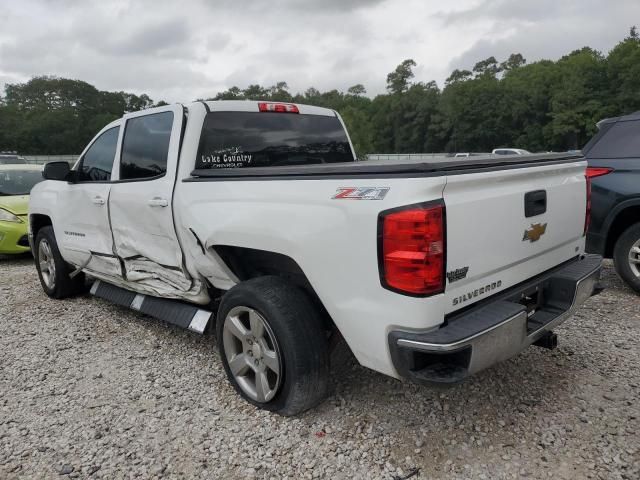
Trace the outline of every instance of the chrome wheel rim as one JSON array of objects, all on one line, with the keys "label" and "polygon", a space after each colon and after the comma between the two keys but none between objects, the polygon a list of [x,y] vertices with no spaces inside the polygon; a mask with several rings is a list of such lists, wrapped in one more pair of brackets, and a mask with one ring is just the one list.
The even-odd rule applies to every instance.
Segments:
[{"label": "chrome wheel rim", "polygon": [[244,306],[237,306],[230,310],[224,320],[223,331],[223,339],[224,353],[231,373],[243,392],[250,398],[257,402],[266,403],[273,399],[277,393],[281,382],[281,360],[278,346],[273,332],[264,317],[254,309]]},{"label": "chrome wheel rim", "polygon": [[631,248],[629,254],[629,263],[631,270],[635,276],[640,277],[640,239],[634,243]]},{"label": "chrome wheel rim", "polygon": [[38,259],[42,278],[47,288],[52,289],[55,287],[55,276],[56,270],[55,263],[50,245],[46,239],[42,239],[39,244],[38,249]]}]

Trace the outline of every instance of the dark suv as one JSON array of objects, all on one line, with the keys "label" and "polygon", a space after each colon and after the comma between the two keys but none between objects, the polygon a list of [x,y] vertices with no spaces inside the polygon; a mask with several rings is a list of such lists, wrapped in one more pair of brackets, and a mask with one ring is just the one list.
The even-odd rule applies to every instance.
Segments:
[{"label": "dark suv", "polygon": [[599,131],[582,150],[588,161],[587,175],[592,179],[592,199],[591,222],[587,238],[587,251],[600,254],[608,258],[613,258],[616,270],[621,277],[636,291],[640,293],[640,111],[630,115],[603,120],[598,123]]}]

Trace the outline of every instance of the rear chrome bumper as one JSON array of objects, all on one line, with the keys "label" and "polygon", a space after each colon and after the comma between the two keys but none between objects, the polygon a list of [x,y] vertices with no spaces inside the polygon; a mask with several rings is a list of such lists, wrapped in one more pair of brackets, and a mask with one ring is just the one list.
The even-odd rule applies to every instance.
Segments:
[{"label": "rear chrome bumper", "polygon": [[575,312],[590,296],[600,291],[598,285],[602,261],[600,255],[586,255],[497,295],[448,318],[440,329],[423,332],[392,331],[389,335],[389,345],[394,366],[400,375],[420,383],[455,383],[472,374],[515,355],[551,331]]}]

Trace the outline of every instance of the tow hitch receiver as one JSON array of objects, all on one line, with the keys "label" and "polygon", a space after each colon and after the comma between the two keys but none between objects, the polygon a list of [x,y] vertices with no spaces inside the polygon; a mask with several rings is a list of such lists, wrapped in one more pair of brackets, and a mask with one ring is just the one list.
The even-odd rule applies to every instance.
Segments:
[{"label": "tow hitch receiver", "polygon": [[541,337],[533,343],[533,345],[551,350],[557,349],[558,344],[558,339],[556,334],[552,332],[547,332]]}]

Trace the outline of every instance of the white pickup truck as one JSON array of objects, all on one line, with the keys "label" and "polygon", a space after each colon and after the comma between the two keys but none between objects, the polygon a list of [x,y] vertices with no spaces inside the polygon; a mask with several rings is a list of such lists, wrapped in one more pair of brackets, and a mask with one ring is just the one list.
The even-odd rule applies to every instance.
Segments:
[{"label": "white pickup truck", "polygon": [[42,287],[49,297],[60,298],[82,292],[90,276],[93,294],[196,332],[214,329],[224,367],[234,388],[251,404],[290,416],[319,403],[327,395],[330,345],[342,335],[360,364],[390,376],[426,383],[452,383],[516,354],[533,343],[551,348],[556,343],[552,330],[596,291],[602,258],[583,254],[589,213],[589,186],[582,157],[566,154],[532,155],[397,162],[373,161],[357,162],[344,124],[336,111],[305,105],[250,101],[219,101],[162,107],[129,114],[105,127],[89,144],[72,169],[65,162],[45,165],[44,180],[30,193],[30,238]]}]

